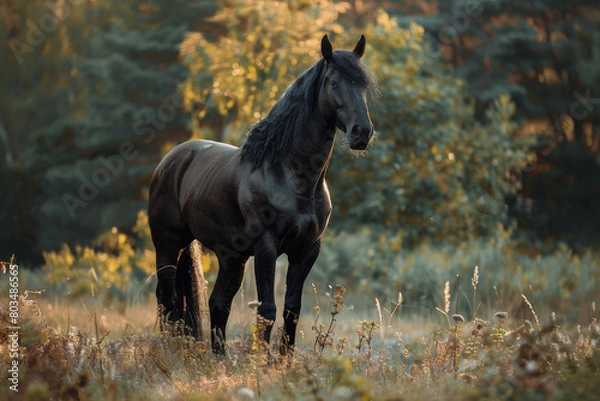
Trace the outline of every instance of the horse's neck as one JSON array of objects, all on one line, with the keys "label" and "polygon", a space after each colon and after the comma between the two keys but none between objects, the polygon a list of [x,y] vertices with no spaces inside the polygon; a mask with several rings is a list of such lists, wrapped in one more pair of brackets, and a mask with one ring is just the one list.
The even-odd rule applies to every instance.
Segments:
[{"label": "horse's neck", "polygon": [[313,188],[321,182],[326,174],[331,160],[335,139],[335,126],[325,127],[314,120],[306,127],[305,134],[300,138],[295,138],[294,143],[286,164],[293,170],[294,174],[308,186]]}]

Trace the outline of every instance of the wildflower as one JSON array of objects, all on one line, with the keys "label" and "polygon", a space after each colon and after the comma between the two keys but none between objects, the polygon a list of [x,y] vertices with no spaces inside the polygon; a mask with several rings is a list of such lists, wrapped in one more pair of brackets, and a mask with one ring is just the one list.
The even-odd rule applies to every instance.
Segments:
[{"label": "wildflower", "polygon": [[335,288],[336,293],[334,297],[332,305],[333,309],[334,310],[330,314],[335,315],[339,313],[339,309],[343,304],[344,302],[343,295],[347,289],[340,285],[336,285]]}]

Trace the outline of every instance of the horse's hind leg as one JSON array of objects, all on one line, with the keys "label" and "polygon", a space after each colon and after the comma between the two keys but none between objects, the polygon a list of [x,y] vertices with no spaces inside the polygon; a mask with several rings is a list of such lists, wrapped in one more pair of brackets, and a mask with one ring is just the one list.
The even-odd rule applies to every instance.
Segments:
[{"label": "horse's hind leg", "polygon": [[243,280],[246,259],[228,259],[226,263],[224,258],[219,258],[219,269],[214,288],[209,300],[209,304],[211,323],[211,341],[213,352],[219,354],[225,354],[226,327],[230,312],[232,302],[234,297],[239,290]]},{"label": "horse's hind leg", "polygon": [[150,217],[149,221],[153,241],[156,251],[156,265],[158,282],[156,291],[157,303],[160,314],[161,323],[165,320],[168,322],[173,323],[182,318],[183,311],[179,305],[176,290],[176,270],[177,260],[181,250],[187,246],[193,238],[189,230],[186,226],[174,227],[165,227],[161,221],[157,222]]}]

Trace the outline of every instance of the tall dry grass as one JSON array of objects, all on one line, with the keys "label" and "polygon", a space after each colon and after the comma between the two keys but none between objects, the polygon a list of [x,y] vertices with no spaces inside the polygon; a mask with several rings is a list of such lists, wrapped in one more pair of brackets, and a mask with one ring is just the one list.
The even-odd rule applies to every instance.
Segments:
[{"label": "tall dry grass", "polygon": [[[600,367],[600,330],[595,303],[588,304],[590,319],[573,324],[544,305],[534,305],[524,293],[521,300],[527,319],[517,318],[504,310],[478,306],[471,312],[464,312],[455,302],[462,292],[469,292],[475,306],[481,298],[478,275],[486,273],[478,270],[472,272],[471,287],[462,289],[450,280],[439,289],[440,295],[436,313],[422,318],[404,314],[403,307],[412,301],[399,295],[396,299],[372,299],[370,308],[359,310],[353,305],[367,302],[350,288],[313,285],[307,292],[296,352],[292,358],[273,359],[269,349],[257,343],[258,321],[253,309],[248,306],[255,299],[250,281],[236,299],[229,331],[227,357],[213,356],[208,344],[157,330],[154,300],[126,305],[104,302],[101,297],[73,300],[67,295],[52,297],[46,292],[33,292],[22,300],[20,342],[20,392],[14,393],[2,382],[0,394],[1,399],[56,400],[163,400],[274,400],[289,399],[312,400],[404,400],[529,399],[533,400],[596,399]],[[0,308],[0,346],[5,344],[8,325],[7,310]],[[498,298],[497,305],[507,305],[515,300]],[[3,352],[0,357],[3,364],[11,362]],[[485,294],[489,299],[501,294]],[[0,306],[6,305],[5,299],[0,299]]]}]

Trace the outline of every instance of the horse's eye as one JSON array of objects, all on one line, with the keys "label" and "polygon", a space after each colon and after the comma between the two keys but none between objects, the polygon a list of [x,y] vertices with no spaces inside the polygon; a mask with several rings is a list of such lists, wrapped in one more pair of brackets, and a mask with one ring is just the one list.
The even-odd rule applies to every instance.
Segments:
[{"label": "horse's eye", "polygon": [[337,86],[337,82],[333,80],[330,80],[330,85],[332,88],[336,88]]}]

